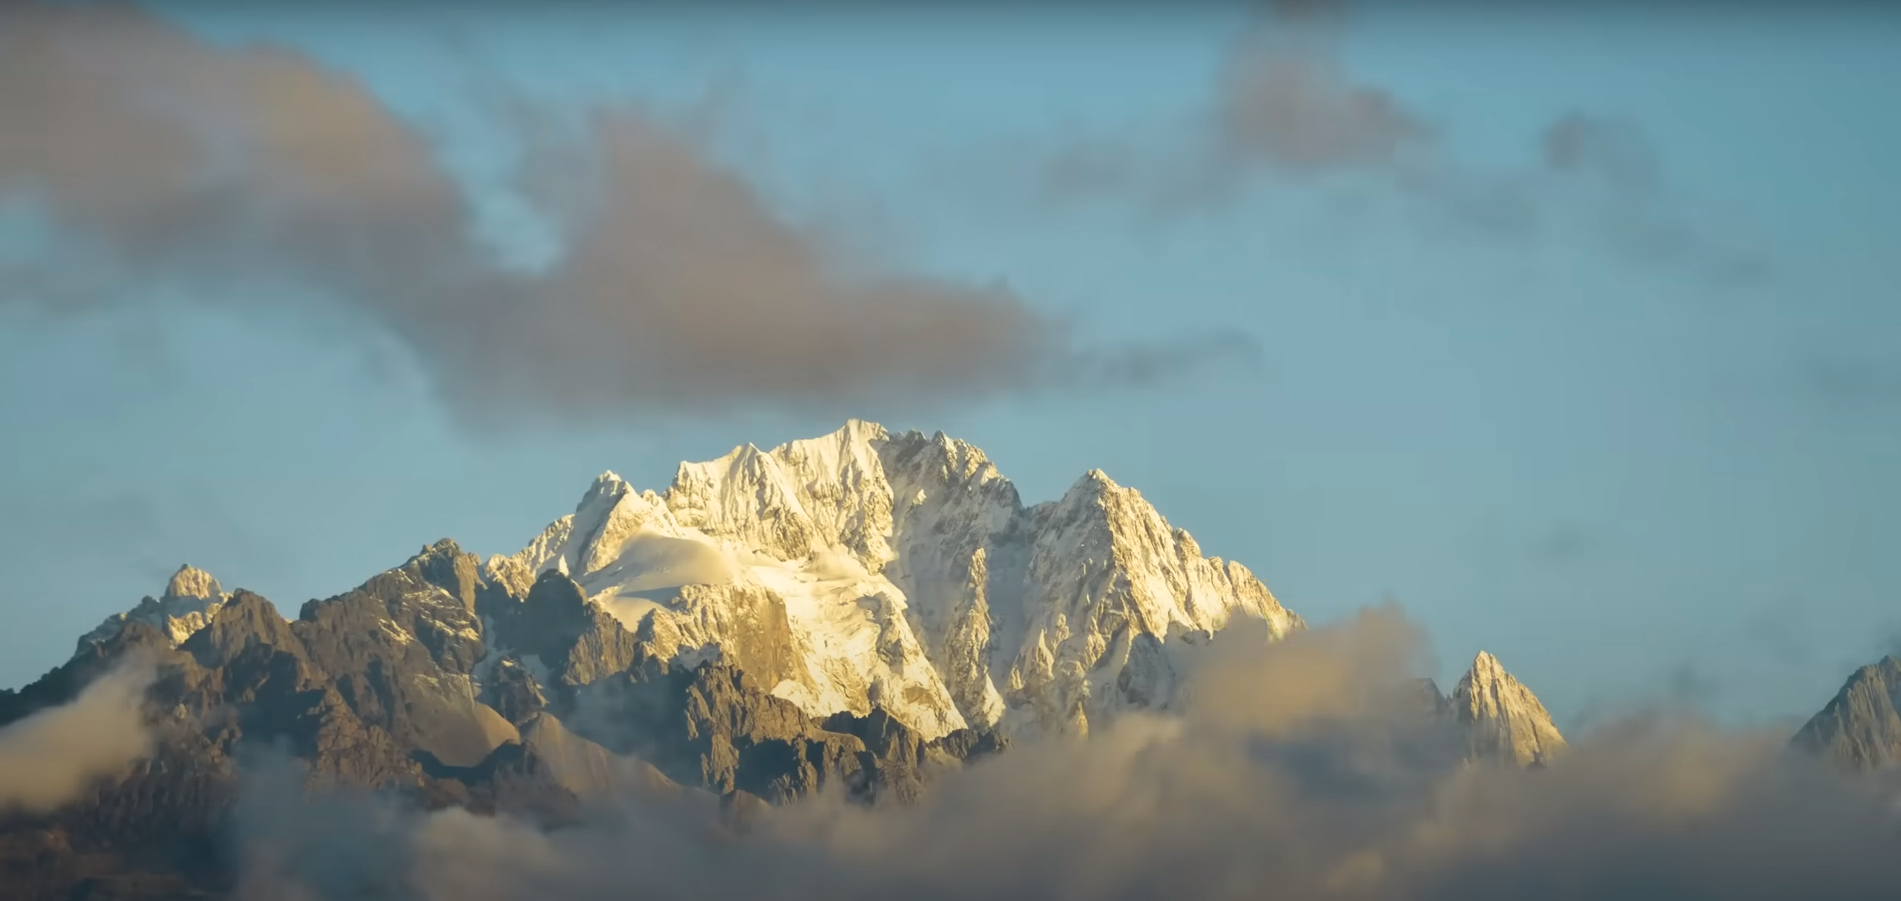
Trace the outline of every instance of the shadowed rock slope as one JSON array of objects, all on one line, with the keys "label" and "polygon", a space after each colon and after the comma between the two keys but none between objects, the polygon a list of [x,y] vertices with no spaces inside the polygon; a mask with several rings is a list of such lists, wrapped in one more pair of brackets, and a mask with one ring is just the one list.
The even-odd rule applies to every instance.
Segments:
[{"label": "shadowed rock slope", "polygon": [[44,814],[0,812],[0,899],[68,897],[195,897],[229,890],[231,832],[242,770],[278,762],[309,792],[357,790],[401,794],[426,807],[461,805],[481,813],[502,810],[545,822],[570,821],[588,804],[626,797],[698,805],[717,816],[717,794],[784,802],[833,785],[864,802],[915,797],[930,769],[999,748],[996,737],[964,730],[927,742],[881,712],[818,723],[789,702],[765,693],[739,668],[712,655],[697,661],[655,657],[650,644],[587,601],[567,576],[544,572],[520,597],[482,577],[475,558],[445,540],[344,595],[308,603],[289,621],[265,598],[242,590],[220,598],[196,630],[175,629],[176,617],[120,616],[90,635],[70,661],[20,691],[0,691],[0,726],[74,700],[86,685],[118,666],[136,664],[155,669],[142,714],[154,740],[152,752],[59,810]]}]

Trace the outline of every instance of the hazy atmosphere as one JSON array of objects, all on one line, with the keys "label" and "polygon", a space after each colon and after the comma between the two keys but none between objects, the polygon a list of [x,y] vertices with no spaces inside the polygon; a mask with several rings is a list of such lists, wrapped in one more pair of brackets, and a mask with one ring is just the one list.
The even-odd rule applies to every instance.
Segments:
[{"label": "hazy atmosphere", "polygon": [[[1891,814],[1866,786],[1775,760],[1858,668],[1901,651],[1901,16],[1879,4],[0,3],[0,684],[16,689],[85,656],[100,623],[146,596],[199,598],[202,617],[150,619],[173,636],[0,706],[0,808],[38,815],[171,747],[167,725],[137,720],[140,695],[238,665],[235,611],[248,591],[294,622],[302,608],[454,538],[474,580],[530,604],[551,572],[641,641],[707,584],[753,579],[783,610],[664,666],[730,662],[813,719],[887,709],[926,741],[992,727],[1012,745],[995,761],[949,776],[913,807],[862,809],[832,797],[773,809],[739,849],[703,844],[690,803],[580,827],[352,797],[244,846],[242,886],[253,897],[353,897],[323,861],[427,898],[605,897],[642,875],[654,897],[802,897],[799,888],[837,877],[840,898],[879,895],[886,879],[922,897],[1242,897],[1278,879],[1290,897],[1603,897],[1631,886],[1732,897],[1896,877]],[[1173,541],[1153,583],[1185,591],[1162,645],[1184,630],[1214,634],[1229,609],[1267,621],[1271,652],[1244,654],[1245,636],[1161,664],[1169,703],[1130,690],[1141,638],[1091,636],[1132,670],[1050,708],[1021,664],[1048,650],[999,572],[1042,586],[1074,498]],[[1440,693],[1502,662],[1576,763],[1547,771],[1465,773],[1440,734],[1393,714],[1390,682],[1430,677]],[[859,598],[882,662],[849,679],[764,649],[772,621],[809,655],[858,653],[806,625],[853,579],[904,590]],[[936,536],[989,521],[995,533],[952,552],[904,536],[916,455],[967,465],[985,506],[944,508]],[[462,580],[479,648],[456,660],[480,728],[532,745],[527,721],[491,697],[507,629]],[[594,716],[588,680],[514,646],[576,735],[628,760]],[[234,823],[302,803],[272,758],[248,756]],[[305,609],[300,692],[344,668]],[[662,538],[609,547],[605,536],[647,489]],[[811,524],[786,527],[762,494],[735,526],[735,484],[783,494]],[[1786,852],[1788,867],[1714,875],[1719,860]],[[1085,745],[1039,744],[1019,721],[1090,736]],[[495,742],[466,761],[418,738],[466,783]],[[386,829],[401,854],[345,845]]]}]

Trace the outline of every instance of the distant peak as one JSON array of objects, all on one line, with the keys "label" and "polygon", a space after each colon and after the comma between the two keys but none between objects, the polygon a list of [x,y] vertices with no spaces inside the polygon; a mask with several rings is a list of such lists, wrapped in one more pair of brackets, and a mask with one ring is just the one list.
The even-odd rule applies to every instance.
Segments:
[{"label": "distant peak", "polygon": [[577,514],[589,506],[605,499],[609,501],[615,500],[632,490],[627,482],[610,470],[601,473],[593,482],[576,509]]},{"label": "distant peak", "polygon": [[779,457],[800,457],[814,454],[828,458],[837,453],[845,458],[858,456],[860,452],[872,452],[875,444],[890,440],[890,434],[881,424],[853,418],[846,421],[842,427],[828,434],[813,438],[790,441],[773,449],[770,454]]},{"label": "distant peak", "polygon": [[1500,686],[1516,684],[1517,680],[1503,666],[1495,655],[1485,651],[1481,651],[1476,654],[1470,667],[1461,681],[1478,689],[1496,690]]},{"label": "distant peak", "polygon": [[1062,502],[1067,505],[1076,503],[1089,504],[1099,503],[1104,498],[1121,490],[1119,485],[1100,469],[1091,469],[1078,479],[1065,494]]},{"label": "distant peak", "polygon": [[224,596],[219,581],[205,571],[189,565],[182,565],[169,580],[163,596],[165,600],[188,598],[220,599]]},{"label": "distant peak", "polygon": [[1460,716],[1473,730],[1475,752],[1511,759],[1522,765],[1546,761],[1563,748],[1565,743],[1546,709],[1531,690],[1506,671],[1494,655],[1481,651],[1475,657],[1471,668],[1460,681],[1451,699]]},{"label": "distant peak", "polygon": [[833,434],[867,440],[887,437],[889,433],[881,424],[856,418],[851,418],[846,420],[842,428]]}]

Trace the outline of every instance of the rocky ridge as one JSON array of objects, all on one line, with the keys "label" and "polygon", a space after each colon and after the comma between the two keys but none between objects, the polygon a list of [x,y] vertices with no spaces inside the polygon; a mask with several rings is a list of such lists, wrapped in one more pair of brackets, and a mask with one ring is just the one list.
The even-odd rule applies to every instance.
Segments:
[{"label": "rocky ridge", "polygon": [[819,717],[882,708],[928,738],[963,728],[999,728],[1007,733],[1086,732],[1090,723],[1129,709],[1167,706],[1177,669],[1170,659],[1239,616],[1264,621],[1275,638],[1304,627],[1244,565],[1204,556],[1189,533],[1173,527],[1138,493],[1092,470],[1057,500],[1027,507],[982,451],[944,435],[892,434],[876,424],[854,421],[832,434],[763,451],[748,444],[712,462],[682,464],[666,492],[638,491],[610,472],[597,479],[576,507],[514,556],[490,558],[484,572],[496,584],[520,586],[551,570],[576,580],[590,601],[641,634],[655,657],[689,656],[714,650],[737,661],[768,691]]},{"label": "rocky ridge", "polygon": [[1793,747],[1831,759],[1850,770],[1871,770],[1890,765],[1901,759],[1901,686],[1901,658],[1889,656],[1876,663],[1861,667],[1848,678],[1836,696],[1801,728],[1792,741]]},{"label": "rocky ridge", "polygon": [[[20,691],[0,691],[0,727],[70,700],[105,672],[136,656],[157,670],[144,705],[157,744],[128,771],[58,811],[0,813],[0,897],[194,897],[227,891],[231,864],[218,838],[233,829],[245,761],[278,760],[307,793],[356,788],[560,824],[617,797],[686,805],[736,829],[766,807],[829,790],[864,803],[906,803],[928,789],[933,775],[1044,735],[1082,735],[1125,711],[1169,708],[1185,661],[1239,617],[1264,625],[1270,641],[1305,627],[1242,565],[1209,557],[1135,492],[1091,471],[1057,500],[1028,507],[980,451],[956,440],[854,422],[830,436],[683,466],[666,493],[638,492],[610,473],[596,480],[576,507],[517,554],[482,561],[445,539],[340,596],[306,602],[290,620],[254,592],[226,592],[207,572],[182,567],[161,593],[85,635],[72,660]],[[1449,700],[1428,684],[1433,711],[1468,734],[1470,755],[1532,765],[1563,746],[1538,701],[1483,653]]]},{"label": "rocky ridge", "polygon": [[147,595],[134,609],[110,616],[97,627],[80,638],[78,647],[82,650],[91,644],[107,641],[122,631],[128,622],[142,622],[157,627],[175,646],[209,623],[210,619],[230,598],[216,579],[204,571],[185,564],[170,579],[166,588],[157,599]]},{"label": "rocky ridge", "polygon": [[1467,759],[1498,761],[1523,766],[1546,766],[1565,752],[1566,743],[1544,706],[1529,689],[1508,673],[1491,653],[1480,651],[1449,697],[1444,695],[1428,680],[1420,687],[1425,706],[1453,726],[1464,744]]}]

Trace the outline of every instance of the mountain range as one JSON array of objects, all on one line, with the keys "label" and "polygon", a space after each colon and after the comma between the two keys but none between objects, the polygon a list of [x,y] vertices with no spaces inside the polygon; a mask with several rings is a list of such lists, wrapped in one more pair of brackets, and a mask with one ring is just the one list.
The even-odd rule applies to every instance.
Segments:
[{"label": "mountain range", "polygon": [[[68,800],[0,812],[0,897],[217,897],[232,890],[227,838],[250,769],[273,759],[309,794],[356,789],[398,796],[430,809],[453,806],[562,824],[604,800],[662,799],[705,808],[708,821],[735,830],[760,811],[827,792],[865,804],[906,804],[930,789],[934,776],[1027,743],[1082,740],[1128,714],[1171,712],[1196,661],[1229,635],[1274,642],[1308,629],[1245,565],[1205,555],[1136,491],[1091,470],[1056,500],[1027,505],[981,450],[951,438],[852,421],[835,433],[766,450],[747,445],[713,461],[683,464],[665,491],[638,491],[610,471],[594,480],[576,506],[516,553],[480,559],[443,539],[339,596],[307,602],[288,620],[274,603],[187,565],[160,592],[80,637],[71,659],[23,689],[0,691],[0,726],[13,731],[75,704],[137,667],[136,710],[150,741]],[[1563,756],[1566,742],[1533,692],[1482,651],[1449,695],[1422,681],[1420,706],[1457,734],[1471,763],[1538,768]],[[1862,669],[1795,740],[1855,767],[1874,767],[1901,753],[1901,660]]]}]

